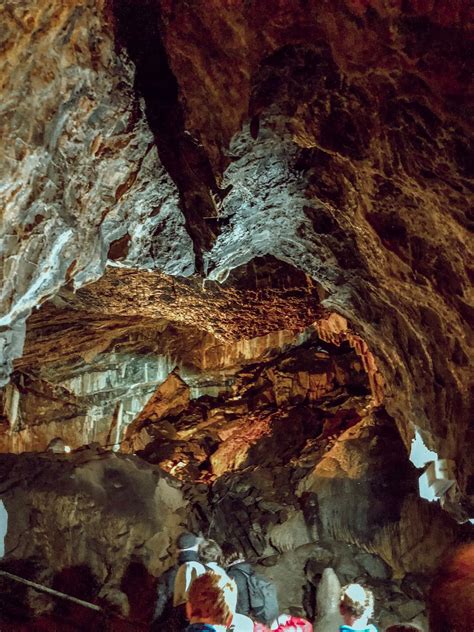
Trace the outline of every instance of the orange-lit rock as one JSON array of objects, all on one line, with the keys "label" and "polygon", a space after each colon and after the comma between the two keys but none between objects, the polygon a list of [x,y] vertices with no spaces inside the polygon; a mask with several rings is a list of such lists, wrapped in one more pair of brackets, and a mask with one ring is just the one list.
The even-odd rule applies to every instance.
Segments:
[{"label": "orange-lit rock", "polygon": [[[125,434],[125,445],[122,449],[133,452],[143,449],[153,438],[153,430],[156,423],[166,416],[175,416],[184,410],[189,404],[189,387],[179,376],[176,372],[172,372],[164,382],[159,386],[154,394],[146,404],[143,410],[131,424],[127,428]],[[161,427],[160,430],[172,438],[175,436],[175,431],[169,423],[165,428]]]},{"label": "orange-lit rock", "polygon": [[[9,551],[24,565],[59,565],[54,580],[74,585],[71,564],[86,565],[81,581],[95,599],[93,574],[124,613],[139,589],[118,585],[126,559],[141,567],[146,585],[152,527],[160,530],[156,550],[162,569],[168,543],[184,517],[189,528],[236,544],[281,586],[283,608],[315,615],[314,592],[325,569],[331,566],[342,583],[359,579],[375,588],[382,628],[399,619],[423,620],[423,598],[436,558],[448,545],[471,536],[469,522],[474,510],[474,477],[471,382],[472,332],[472,104],[470,63],[474,56],[470,0],[355,0],[323,1],[119,0],[61,4],[46,0],[6,0],[2,9],[2,117],[0,205],[0,384],[7,386],[0,396],[0,451],[43,451],[53,438],[72,447],[95,442],[117,450],[130,427],[115,469],[98,446],[73,454],[74,466],[61,455],[0,455],[3,487],[19,525],[9,536]],[[425,443],[427,458],[450,460],[454,482],[441,507],[418,498],[418,471],[408,460],[414,435]],[[166,511],[166,525],[156,520],[147,500],[161,498],[161,468],[181,490]],[[56,560],[52,554],[62,540],[68,541]]]}]

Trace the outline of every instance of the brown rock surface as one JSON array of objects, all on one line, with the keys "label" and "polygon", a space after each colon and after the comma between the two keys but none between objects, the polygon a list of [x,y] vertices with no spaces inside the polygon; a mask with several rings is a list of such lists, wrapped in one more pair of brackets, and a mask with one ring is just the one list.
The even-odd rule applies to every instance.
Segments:
[{"label": "brown rock surface", "polygon": [[[254,337],[258,329],[244,313],[254,302],[253,294],[232,292],[244,286],[231,270],[254,266],[279,279],[281,260],[301,270],[302,278],[315,280],[324,310],[347,319],[354,344],[362,350],[376,394],[384,384],[386,408],[394,418],[408,448],[416,426],[438,455],[455,460],[465,513],[472,509],[472,476],[469,379],[472,308],[468,203],[472,196],[471,120],[472,104],[467,61],[472,58],[472,10],[467,0],[393,3],[370,1],[246,3],[152,1],[101,3],[57,7],[46,0],[5,4],[4,72],[4,212],[3,221],[2,359],[6,374],[23,347],[24,320],[36,305],[71,281],[76,288],[101,275],[108,257],[115,266],[150,269],[185,277],[197,269],[201,278],[174,283],[176,297],[169,300],[160,275],[151,282],[162,301],[156,310],[137,271],[116,270],[81,296],[89,314],[95,300],[103,313],[114,300],[113,276],[131,287],[116,287],[120,315],[173,318],[223,339]],[[264,334],[286,327],[296,314],[295,327],[317,320],[303,312],[314,289],[293,277],[290,282],[303,290],[285,317],[289,286],[275,299],[269,287],[259,294],[261,309],[254,309],[254,322],[266,323]],[[209,294],[199,290],[204,278],[228,283],[224,291],[206,283]],[[212,302],[221,316],[207,313]]]},{"label": "brown rock surface", "polygon": [[[46,0],[6,0],[2,7],[0,116],[2,120],[0,206],[0,385],[12,380],[0,396],[0,450],[43,450],[56,436],[73,447],[93,441],[119,446],[123,430],[133,419],[127,450],[139,450],[143,459],[84,450],[67,456],[1,456],[6,501],[18,525],[8,536],[9,555],[28,562],[41,556],[45,577],[83,562],[118,604],[125,565],[136,556],[149,570],[161,568],[171,536],[180,523],[236,543],[278,581],[290,569],[291,591],[280,584],[283,606],[314,613],[314,590],[325,567],[331,565],[344,582],[359,578],[374,586],[390,617],[417,617],[429,574],[442,551],[469,533],[438,508],[418,498],[417,472],[406,457],[416,430],[437,456],[453,460],[456,483],[444,505],[461,522],[474,515],[474,478],[472,410],[472,113],[473,11],[470,0],[287,0],[263,1],[89,0],[81,4]],[[79,534],[77,552],[70,536],[55,560],[54,547],[67,530]],[[182,480],[182,493],[156,473],[160,466]],[[175,377],[160,386],[176,365],[187,387]],[[172,495],[161,516],[160,497]]]},{"label": "brown rock surface", "polygon": [[191,242],[184,228],[184,218],[179,210],[177,190],[160,163],[143,111],[143,106],[133,89],[134,68],[125,54],[115,51],[111,18],[104,1],[90,2],[77,6],[73,3],[58,4],[47,0],[23,0],[2,5],[2,129],[1,260],[3,282],[0,298],[2,378],[4,384],[12,360],[22,353],[25,320],[32,309],[73,279],[76,287],[97,278],[103,273],[110,245],[127,234],[129,243],[120,255],[112,250],[109,256],[153,268],[155,255],[163,259],[163,271],[190,274],[194,269],[192,254],[179,261],[177,250],[191,248]]},{"label": "brown rock surface", "polygon": [[[146,404],[142,411],[130,425],[126,428],[124,441],[126,445],[122,445],[122,450],[133,452],[144,449],[153,439],[153,431],[156,426],[160,427],[159,421],[164,417],[177,415],[188,407],[190,394],[189,387],[174,370],[159,387]],[[176,436],[176,432],[171,424],[167,424],[164,429],[161,423],[161,430],[172,438]]]},{"label": "brown rock surface", "polygon": [[[134,457],[117,456],[109,452],[87,448],[68,455],[29,455],[22,458],[12,455],[0,455],[0,493],[8,514],[8,531],[5,544],[6,558],[2,562],[3,568],[43,584],[57,586],[68,573],[79,583],[89,577],[88,600],[95,603],[102,598],[104,603],[114,607],[113,596],[122,595],[129,574],[134,572],[133,567],[138,561],[146,574],[156,575],[169,565],[168,551],[186,520],[186,505],[181,492],[172,481]],[[22,617],[26,617],[29,611],[51,613],[54,602],[39,598],[36,592],[28,591]],[[13,591],[11,603],[1,611],[8,612],[21,597],[21,591]],[[80,622],[85,610],[80,609],[71,616],[72,621]],[[2,590],[12,591],[12,586],[2,577]],[[139,618],[145,623],[151,612],[140,612]],[[76,594],[76,587],[69,585],[65,592]],[[136,597],[129,593],[130,604],[136,603]],[[89,628],[99,630],[103,623]],[[53,629],[54,617],[48,629]],[[142,590],[153,587],[142,585]],[[150,592],[147,599],[154,599]]]},{"label": "brown rock surface", "polygon": [[221,231],[207,259],[211,279],[265,251],[293,263],[317,280],[329,294],[322,304],[346,318],[376,356],[386,384],[388,406],[408,444],[416,423],[433,449],[457,463],[461,488],[468,493],[472,473],[468,358],[472,341],[472,297],[469,256],[472,245],[466,199],[472,199],[472,159],[470,149],[472,101],[467,69],[472,53],[472,10],[468,2],[400,3],[363,2],[309,3],[236,3],[222,8],[220,3],[196,2],[190,7],[168,0],[160,2],[163,40],[179,86],[189,129],[203,144],[216,173],[223,174],[223,186],[233,186],[221,205]]}]

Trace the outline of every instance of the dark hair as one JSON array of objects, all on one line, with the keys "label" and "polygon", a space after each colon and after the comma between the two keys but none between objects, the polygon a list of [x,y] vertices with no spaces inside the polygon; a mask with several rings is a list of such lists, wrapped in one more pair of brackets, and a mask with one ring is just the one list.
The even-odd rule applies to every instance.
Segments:
[{"label": "dark hair", "polygon": [[228,566],[239,559],[243,559],[243,556],[237,549],[233,544],[228,543],[224,543],[222,547],[223,562],[224,566]]},{"label": "dark hair", "polygon": [[421,628],[418,627],[411,624],[395,624],[386,628],[385,632],[421,632]]}]

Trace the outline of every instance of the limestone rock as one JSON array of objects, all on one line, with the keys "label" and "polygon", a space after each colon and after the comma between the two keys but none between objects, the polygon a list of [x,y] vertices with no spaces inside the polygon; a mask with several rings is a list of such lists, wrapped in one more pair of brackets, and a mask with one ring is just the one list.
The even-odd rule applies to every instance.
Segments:
[{"label": "limestone rock", "polygon": [[409,601],[400,605],[399,610],[400,615],[403,620],[411,621],[416,617],[425,611],[425,603],[418,601]]},{"label": "limestone rock", "polygon": [[372,578],[379,579],[387,579],[390,574],[387,567],[382,560],[372,555],[365,553],[360,553],[356,558],[357,561],[365,570]]},{"label": "limestone rock", "polygon": [[332,568],[326,568],[323,572],[322,577],[317,590],[317,602],[318,616],[315,628],[316,632],[323,632],[330,629],[334,629],[342,623],[342,617],[340,616],[339,609],[341,585],[337,576]]},{"label": "limestone rock", "polygon": [[173,371],[162,384],[160,384],[156,391],[146,404],[144,408],[127,430],[127,436],[129,436],[139,428],[146,421],[155,422],[168,415],[176,415],[186,408],[189,403],[189,387],[181,378],[177,372]]},{"label": "limestone rock", "polygon": [[294,264],[319,282],[327,293],[323,306],[345,318],[375,359],[385,385],[388,412],[394,417],[408,449],[415,421],[426,433],[429,444],[441,457],[454,459],[462,473],[460,484],[469,505],[473,435],[469,429],[470,405],[467,387],[472,295],[467,271],[472,242],[465,200],[472,195],[471,108],[464,76],[465,60],[472,57],[470,1],[384,4],[376,1],[357,3],[350,0],[320,6],[318,2],[234,5],[223,10],[219,1],[193,3],[192,7],[162,0],[162,36],[185,106],[186,125],[199,139],[228,193],[220,204],[220,232],[205,259],[209,277],[217,279],[233,268],[267,253]]},{"label": "limestone rock", "polygon": [[57,575],[80,567],[88,570],[98,588],[94,597],[107,599],[109,594],[122,612],[126,613],[128,607],[127,598],[119,587],[134,560],[139,560],[149,574],[158,575],[169,564],[168,551],[176,536],[186,523],[186,503],[180,490],[167,479],[134,457],[85,449],[66,455],[19,456],[13,455],[0,455],[1,480],[0,492],[8,515],[8,530],[5,543],[6,560],[9,565],[31,559],[41,560],[33,578],[41,582],[39,572],[47,571],[47,584]]},{"label": "limestone rock", "polygon": [[287,521],[273,527],[269,529],[268,533],[270,542],[275,549],[281,553],[287,551],[293,550],[310,543],[312,539],[308,531],[302,512],[294,512]]},{"label": "limestone rock", "polygon": [[[190,238],[184,229],[184,219],[178,207],[178,192],[161,165],[144,114],[144,105],[133,91],[134,68],[126,54],[115,50],[113,29],[104,1],[82,6],[57,6],[46,0],[10,2],[3,9],[3,63],[8,72],[3,73],[4,108],[2,189],[1,258],[3,283],[0,304],[2,367],[1,382],[5,384],[13,359],[21,355],[26,318],[36,306],[69,282],[78,287],[102,275],[108,256],[133,265],[152,267],[158,265],[165,271],[183,274],[193,273],[194,260]],[[112,246],[125,236],[121,250]]]}]

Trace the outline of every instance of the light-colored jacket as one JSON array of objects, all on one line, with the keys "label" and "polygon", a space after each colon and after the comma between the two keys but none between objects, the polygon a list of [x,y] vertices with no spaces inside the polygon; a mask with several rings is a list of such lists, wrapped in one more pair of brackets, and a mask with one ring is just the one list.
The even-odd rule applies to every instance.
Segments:
[{"label": "light-colored jacket", "polygon": [[253,632],[254,626],[252,619],[244,615],[236,613],[232,618],[232,622],[229,628],[229,632]]},{"label": "light-colored jacket", "polygon": [[209,570],[214,572],[218,575],[225,580],[230,582],[231,580],[229,576],[224,569],[215,562],[208,562],[206,565],[206,570]]},{"label": "light-colored jacket", "polygon": [[174,585],[173,600],[173,604],[175,607],[187,603],[188,592],[193,581],[198,577],[206,572],[205,566],[201,563],[197,561],[190,561],[182,564],[179,568],[177,572]]}]

